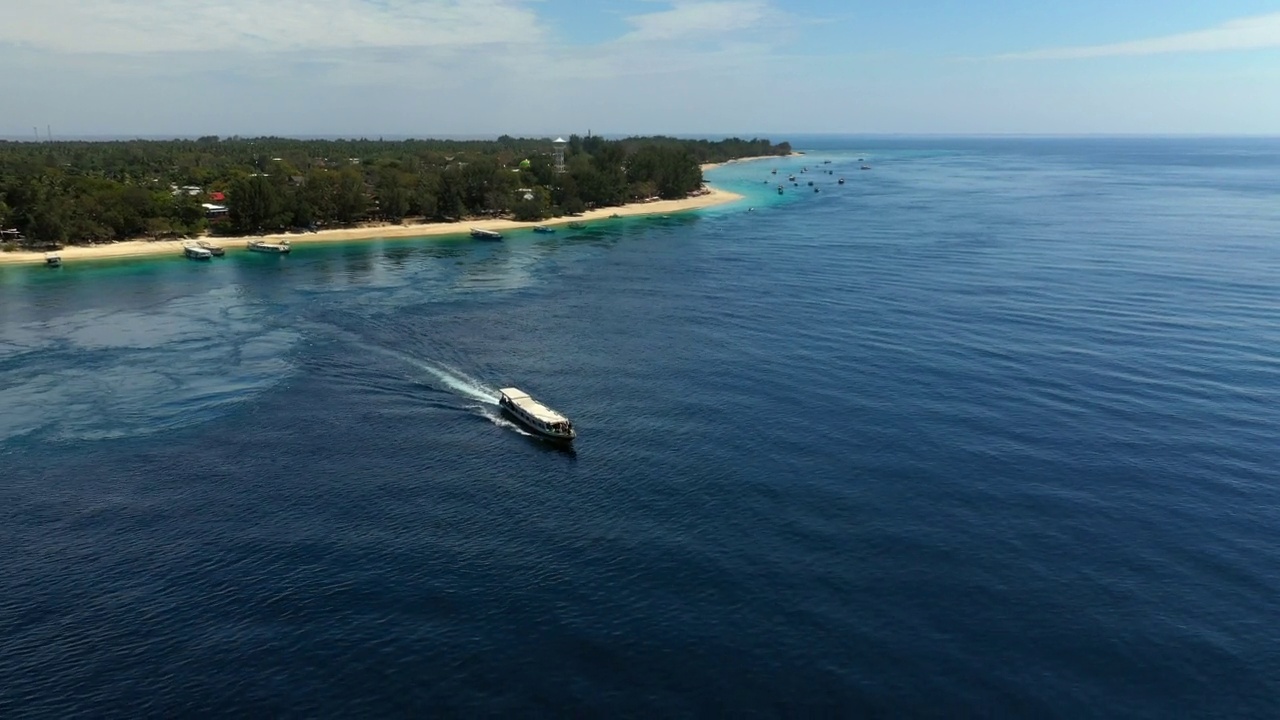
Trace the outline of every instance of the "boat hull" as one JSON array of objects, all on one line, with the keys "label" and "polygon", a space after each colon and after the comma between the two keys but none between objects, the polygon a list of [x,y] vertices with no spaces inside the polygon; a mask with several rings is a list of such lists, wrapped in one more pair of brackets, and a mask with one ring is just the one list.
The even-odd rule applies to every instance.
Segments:
[{"label": "boat hull", "polygon": [[291,248],[287,246],[269,245],[259,245],[251,244],[247,247],[249,251],[267,254],[288,254],[291,250]]},{"label": "boat hull", "polygon": [[549,432],[529,421],[516,411],[504,401],[500,401],[499,405],[504,415],[541,439],[555,442],[570,443],[576,438],[576,432],[572,432],[568,435]]}]

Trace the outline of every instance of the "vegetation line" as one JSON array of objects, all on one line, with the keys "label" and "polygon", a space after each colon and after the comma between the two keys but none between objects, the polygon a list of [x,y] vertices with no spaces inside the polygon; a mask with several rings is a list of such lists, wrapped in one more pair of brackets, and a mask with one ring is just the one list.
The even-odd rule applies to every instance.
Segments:
[{"label": "vegetation line", "polygon": [[356,227],[362,224],[499,219],[532,222],[637,202],[680,199],[704,191],[701,165],[739,158],[790,154],[789,143],[773,144],[768,139],[687,140],[658,136],[617,140],[575,135],[563,144],[563,164],[558,164],[552,140],[502,137],[494,141],[407,140],[396,141],[205,137],[198,140],[34,143],[0,142],[0,245],[5,249],[45,249],[143,239],[170,240],[209,234],[233,236]]}]

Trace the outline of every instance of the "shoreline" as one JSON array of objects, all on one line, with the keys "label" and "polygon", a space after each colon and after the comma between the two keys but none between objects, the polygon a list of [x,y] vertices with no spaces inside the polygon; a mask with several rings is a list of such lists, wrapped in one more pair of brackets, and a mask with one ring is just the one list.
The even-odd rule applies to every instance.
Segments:
[{"label": "shoreline", "polygon": [[[464,235],[472,228],[500,231],[528,229],[538,225],[561,226],[573,222],[609,220],[614,216],[629,217],[687,212],[735,202],[742,199],[742,195],[704,184],[705,193],[676,200],[662,200],[589,210],[576,217],[566,216],[540,221],[520,221],[501,219],[411,224],[382,224],[359,227],[322,230],[312,233],[278,233],[265,235],[188,238],[181,240],[133,240],[90,246],[69,245],[57,251],[64,263],[72,261],[136,258],[168,255],[181,256],[183,246],[196,240],[206,240],[231,252],[247,251],[246,244],[253,240],[276,242],[287,240],[294,246],[310,244],[388,239]],[[44,265],[45,251],[0,252],[0,265]]]},{"label": "shoreline", "polygon": [[798,157],[805,155],[805,153],[800,151],[793,151],[787,155],[782,156],[776,155],[766,155],[741,158],[734,158],[726,161],[715,163],[705,163],[700,166],[703,171],[705,171],[729,165],[766,160],[775,160]]}]

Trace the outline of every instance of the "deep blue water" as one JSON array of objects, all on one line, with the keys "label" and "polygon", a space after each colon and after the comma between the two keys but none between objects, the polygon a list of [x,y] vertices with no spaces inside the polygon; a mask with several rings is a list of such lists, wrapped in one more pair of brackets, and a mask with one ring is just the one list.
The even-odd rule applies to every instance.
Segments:
[{"label": "deep blue water", "polygon": [[[0,271],[0,717],[757,716],[1280,717],[1280,140],[812,139],[807,157],[727,166],[709,177],[749,199],[701,214],[596,223],[585,232],[513,236],[501,244],[439,239],[298,248],[287,258],[235,255],[208,265],[177,259]],[[494,387],[521,386],[577,421],[576,453],[563,452],[522,434],[496,414]],[[774,183],[793,171],[802,183],[779,198]]]}]

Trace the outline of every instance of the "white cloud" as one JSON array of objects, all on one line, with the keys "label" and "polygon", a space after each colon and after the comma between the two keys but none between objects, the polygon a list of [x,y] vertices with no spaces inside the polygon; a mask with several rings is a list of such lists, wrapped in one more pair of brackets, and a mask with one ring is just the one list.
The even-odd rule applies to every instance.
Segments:
[{"label": "white cloud", "polygon": [[698,2],[684,0],[670,3],[670,9],[626,17],[633,30],[622,38],[623,41],[663,41],[685,39],[696,39],[757,28],[774,13],[766,0],[717,0]]},{"label": "white cloud", "polygon": [[525,0],[217,0],[209,3],[184,0],[49,0],[0,0],[7,7],[0,28],[0,42],[37,49],[80,54],[134,54],[198,51],[319,51],[329,49],[430,47],[453,48],[480,45],[536,42],[544,35],[541,25]]},{"label": "white cloud", "polygon": [[1239,19],[1206,29],[1185,33],[1111,44],[1054,48],[1000,55],[996,59],[1009,60],[1044,60],[1079,59],[1124,56],[1141,56],[1176,53],[1241,51],[1280,47],[1280,12]]},{"label": "white cloud", "polygon": [[776,0],[658,0],[625,18],[630,30],[621,37],[585,45],[559,42],[554,25],[538,16],[541,0],[31,0],[1,0],[0,49],[13,71],[0,78],[0,94],[25,98],[20,112],[0,116],[0,136],[47,123],[66,134],[126,133],[239,134],[382,133],[570,132],[583,129],[678,131],[692,118],[709,125],[717,113],[732,118],[730,97],[752,97],[761,83],[780,83],[777,52],[799,20],[776,9]]}]

